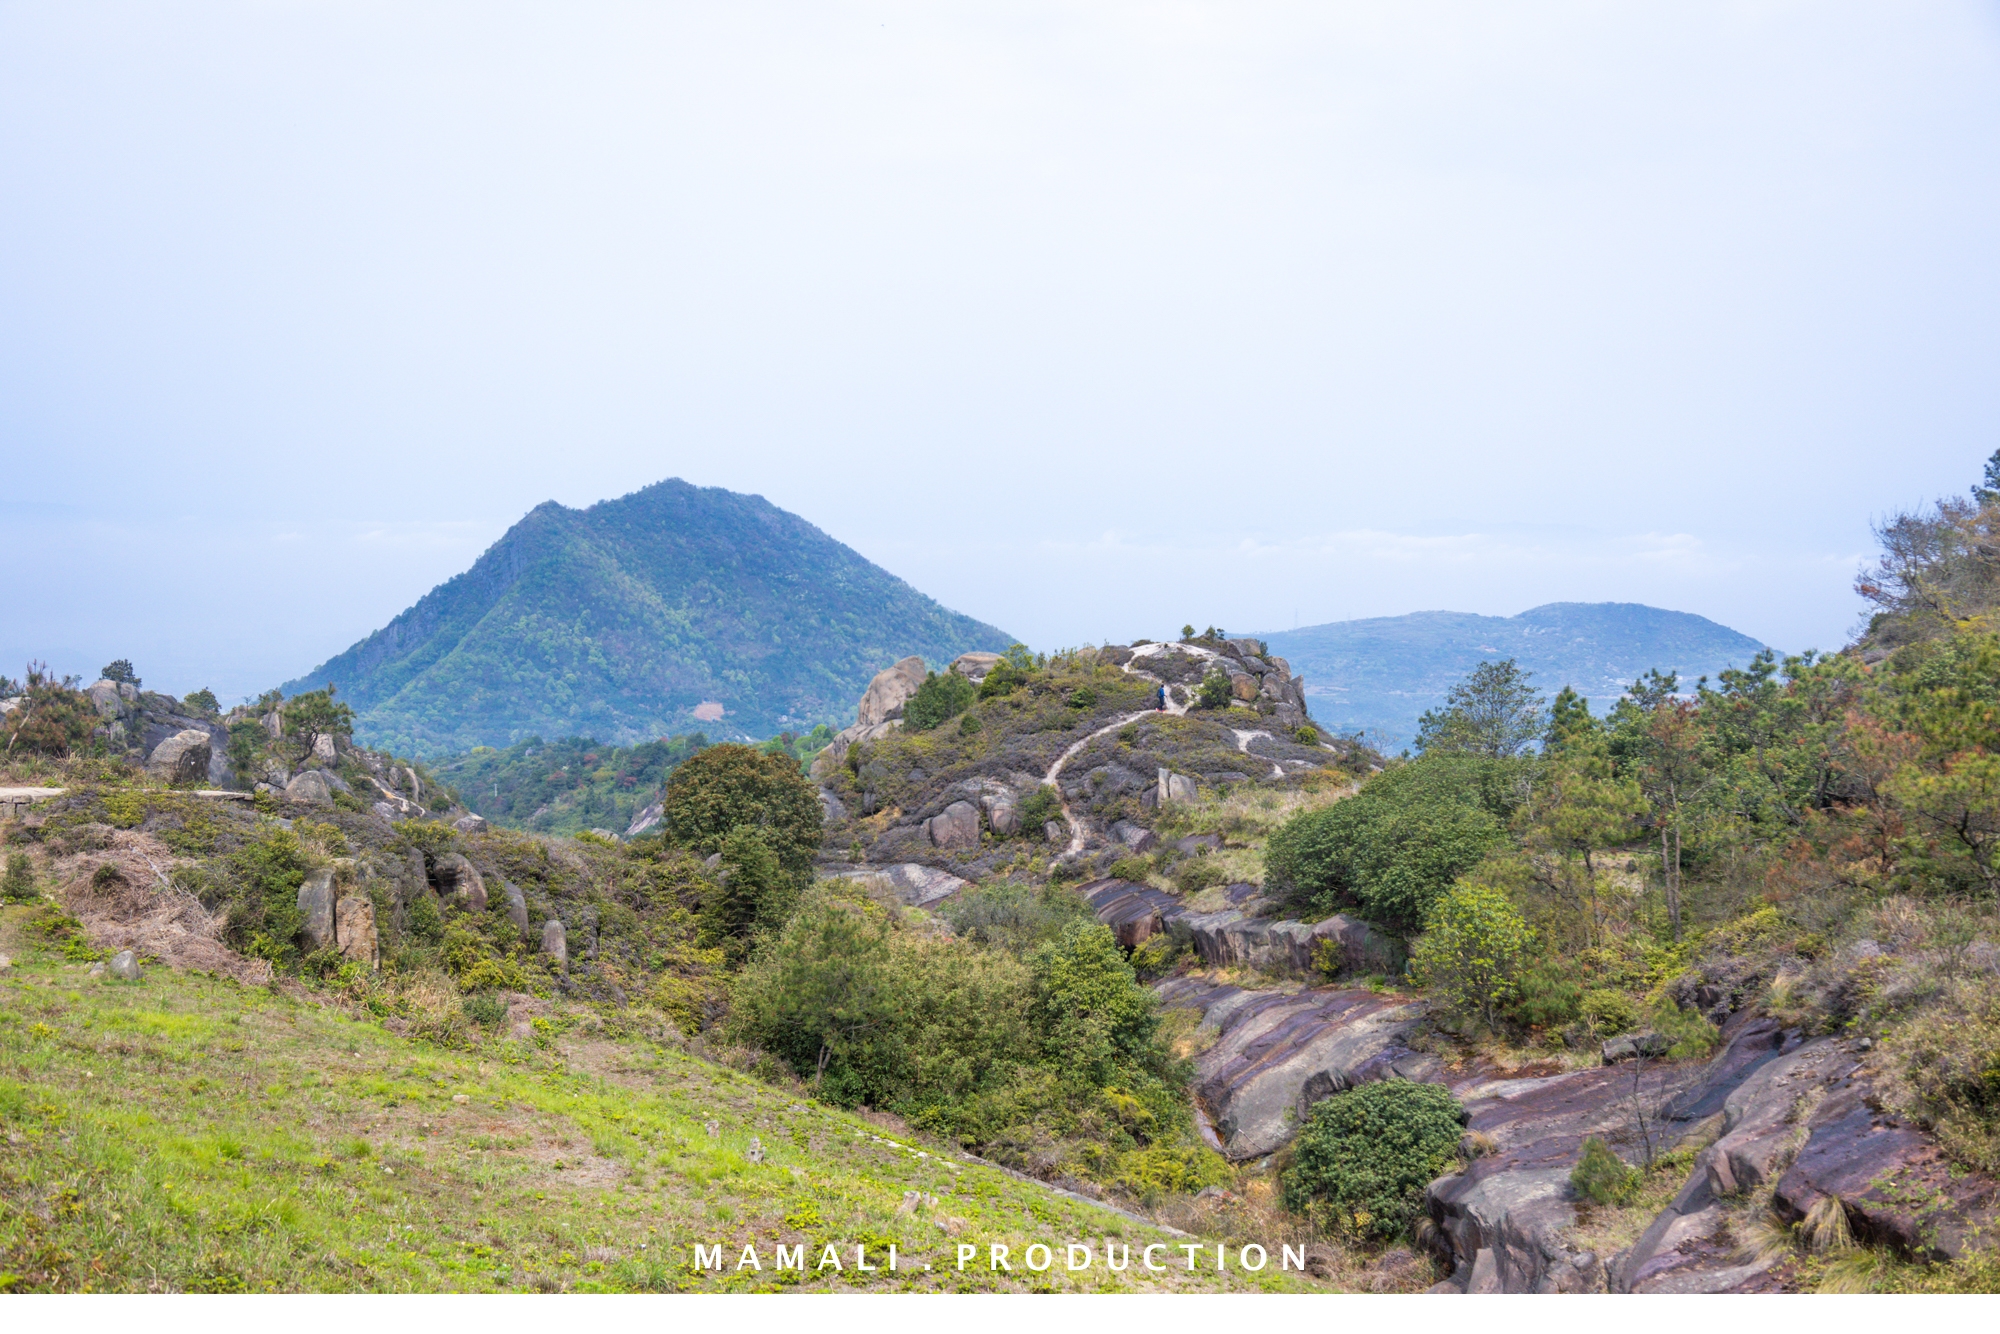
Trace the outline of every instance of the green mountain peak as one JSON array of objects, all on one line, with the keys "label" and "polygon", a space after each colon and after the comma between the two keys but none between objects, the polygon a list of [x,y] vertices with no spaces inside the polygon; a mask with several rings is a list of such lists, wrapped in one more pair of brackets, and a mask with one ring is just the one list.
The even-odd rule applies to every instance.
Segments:
[{"label": "green mountain peak", "polygon": [[711,737],[760,736],[850,720],[854,701],[883,662],[914,654],[940,664],[967,650],[1005,648],[1011,638],[997,628],[948,610],[814,526],[758,497],[670,479],[578,511],[552,501],[534,507],[466,571],[438,586],[380,630],[284,687],[287,694],[332,683],[357,713],[357,736],[400,752],[428,756],[482,745],[505,746],[529,736],[590,736],[607,743],[629,743],[704,729]]}]

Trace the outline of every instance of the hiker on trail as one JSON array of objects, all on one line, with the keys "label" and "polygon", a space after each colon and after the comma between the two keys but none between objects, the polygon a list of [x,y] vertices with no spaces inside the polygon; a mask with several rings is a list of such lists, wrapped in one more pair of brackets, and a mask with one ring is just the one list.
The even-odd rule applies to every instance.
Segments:
[{"label": "hiker on trail", "polygon": [[1156,694],[1157,696],[1157,711],[1166,711],[1167,707],[1166,687],[1162,685],[1157,688]]}]

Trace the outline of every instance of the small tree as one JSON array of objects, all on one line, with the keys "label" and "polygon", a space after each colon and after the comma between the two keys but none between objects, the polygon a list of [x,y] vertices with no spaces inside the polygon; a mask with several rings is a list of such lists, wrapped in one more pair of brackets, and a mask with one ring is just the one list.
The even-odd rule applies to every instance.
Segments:
[{"label": "small tree", "polygon": [[299,694],[283,704],[281,714],[284,747],[294,761],[302,762],[312,756],[322,737],[340,741],[350,738],[354,728],[354,715],[351,707],[335,701],[336,686],[329,684],[321,690]]},{"label": "small tree", "polygon": [[38,897],[30,862],[26,854],[16,850],[8,855],[4,879],[0,879],[0,900],[20,902],[31,902]]},{"label": "small tree", "polygon": [[770,846],[765,830],[742,824],[726,834],[720,851],[719,886],[704,897],[700,914],[701,933],[706,944],[722,944],[732,962],[740,961],[748,952],[755,935],[780,928],[797,900],[798,887]]},{"label": "small tree", "polygon": [[785,756],[765,754],[749,746],[726,744],[706,748],[680,764],[669,779],[663,798],[663,821],[671,838],[679,845],[705,855],[720,853],[733,830],[745,826],[761,830],[765,845],[797,886],[803,888],[811,879],[813,858],[821,837],[823,814],[817,795],[794,761]]},{"label": "small tree", "polygon": [[978,691],[972,682],[955,672],[931,672],[904,708],[904,724],[913,731],[929,730],[962,713],[976,701]]},{"label": "small tree", "polygon": [[1461,880],[1432,907],[1424,932],[1412,950],[1412,973],[1457,1010],[1475,1012],[1489,1028],[1494,1027],[1497,1010],[1515,995],[1520,977],[1531,958],[1535,935],[1502,892],[1487,886]]},{"label": "small tree", "polygon": [[135,673],[131,660],[119,658],[101,669],[100,677],[117,683],[133,685],[136,689],[142,683]]},{"label": "small tree", "polygon": [[1522,670],[1512,658],[1482,663],[1448,693],[1445,708],[1427,711],[1420,717],[1417,747],[1422,753],[1451,752],[1506,758],[1521,754],[1542,735],[1544,712],[1539,691],[1531,685],[1532,673]]},{"label": "small tree", "polygon": [[1219,709],[1226,706],[1231,697],[1231,684],[1229,675],[1219,668],[1211,668],[1205,675],[1198,692],[1198,706],[1205,709]]},{"label": "small tree", "polygon": [[182,702],[185,707],[205,716],[212,716],[220,712],[219,701],[211,689],[203,688],[186,695]]}]

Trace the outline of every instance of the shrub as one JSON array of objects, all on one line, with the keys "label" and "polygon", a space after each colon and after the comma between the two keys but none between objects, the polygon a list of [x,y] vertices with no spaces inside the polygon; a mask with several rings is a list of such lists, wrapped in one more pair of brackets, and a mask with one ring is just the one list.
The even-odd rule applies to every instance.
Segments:
[{"label": "shrub", "polygon": [[1041,837],[1043,825],[1050,820],[1060,821],[1063,817],[1061,797],[1054,785],[1041,784],[1019,804],[1019,816],[1021,832]]},{"label": "shrub", "polygon": [[1029,670],[1004,657],[994,664],[978,688],[978,698],[983,700],[1006,696],[1026,683]]},{"label": "shrub", "polygon": [[1454,1164],[1464,1122],[1464,1110],[1444,1087],[1395,1079],[1364,1084],[1316,1103],[1296,1142],[1295,1162],[1282,1178],[1286,1207],[1357,1236],[1392,1239],[1406,1235],[1421,1205],[1424,1187]]},{"label": "shrub", "polygon": [[799,893],[795,878],[786,873],[764,830],[746,825],[732,829],[722,842],[719,884],[704,896],[699,915],[703,945],[723,945],[731,962],[739,962],[747,953],[751,939],[760,932],[777,930],[789,914]]},{"label": "shrub", "polygon": [[1059,935],[1070,922],[1090,918],[1090,909],[1078,896],[1060,889],[998,881],[973,886],[947,902],[940,908],[958,934],[966,940],[1024,956]]},{"label": "shrub", "polygon": [[1142,980],[1155,980],[1171,971],[1179,962],[1186,952],[1182,944],[1167,932],[1158,932],[1144,940],[1133,952],[1130,960],[1136,975]]},{"label": "shrub", "polygon": [[1174,880],[1177,887],[1182,893],[1192,895],[1225,882],[1228,877],[1222,867],[1209,857],[1197,856],[1182,863],[1174,872]]},{"label": "shrub", "polygon": [[1642,1180],[1642,1172],[1625,1164],[1599,1137],[1591,1136],[1584,1141],[1580,1159],[1570,1176],[1570,1184],[1578,1196],[1601,1205],[1619,1205],[1628,1201],[1635,1193]]},{"label": "shrub", "polygon": [[1991,980],[1976,983],[1962,982],[1947,989],[1937,1005],[1919,1014],[1885,1044],[1898,1074],[1891,1099],[1896,1109],[1930,1131],[1943,1149],[1960,1163],[1984,1172],[2000,1172],[2000,992]]},{"label": "shrub", "polygon": [[1498,1008],[1515,995],[1518,980],[1533,947],[1534,935],[1502,891],[1474,883],[1461,881],[1432,906],[1424,932],[1412,948],[1411,963],[1414,975],[1457,1011],[1477,1013],[1490,1029],[1494,1024]]},{"label": "shrub", "polygon": [[977,733],[983,729],[980,719],[975,714],[967,713],[961,719],[959,731],[962,736],[969,736]]},{"label": "shrub", "polygon": [[1088,685],[1082,685],[1071,691],[1066,701],[1066,705],[1071,708],[1081,710],[1094,707],[1098,701],[1096,691]]},{"label": "shrub", "polygon": [[942,674],[931,672],[906,704],[904,710],[905,725],[913,731],[929,730],[962,713],[974,703],[977,696],[976,686],[957,672],[948,671]]},{"label": "shrub", "polygon": [[130,659],[117,659],[100,670],[100,678],[120,683],[131,684],[136,688],[143,683],[137,676]]},{"label": "shrub", "polygon": [[25,698],[17,708],[0,718],[0,740],[6,753],[23,752],[56,757],[68,755],[86,746],[100,720],[91,698],[73,689],[73,679],[57,680],[49,675],[44,664],[28,664]]},{"label": "shrub", "polygon": [[1579,1015],[1595,1032],[1615,1034],[1630,1030],[1637,1021],[1638,1012],[1630,998],[1621,992],[1609,989],[1592,989],[1583,994],[1578,1009]]},{"label": "shrub", "polygon": [[1145,882],[1151,872],[1151,863],[1141,856],[1127,856],[1113,862],[1106,872],[1112,877],[1141,883]]},{"label": "shrub", "polygon": [[39,897],[35,884],[30,861],[24,852],[16,851],[8,855],[4,877],[0,881],[0,900],[15,902],[31,902]]},{"label": "shrub", "polygon": [[1529,966],[1521,973],[1514,996],[1505,1012],[1513,1022],[1528,1028],[1559,1029],[1574,1023],[1580,1017],[1584,988],[1574,977],[1570,968],[1560,962],[1540,962]]},{"label": "shrub", "polygon": [[800,888],[810,881],[813,858],[822,834],[822,808],[813,788],[792,760],[737,744],[709,746],[680,764],[669,779],[663,799],[663,821],[674,842],[704,855],[720,852],[733,829],[746,826],[759,829],[767,847]]},{"label": "shrub", "polygon": [[228,908],[223,938],[239,950],[284,966],[296,958],[295,939],[305,923],[297,905],[297,892],[311,864],[296,835],[290,830],[272,827],[260,830],[256,837],[246,842],[228,858]]},{"label": "shrub", "polygon": [[1300,745],[1315,746],[1320,743],[1320,734],[1316,728],[1308,725],[1297,729],[1294,734],[1294,738]]},{"label": "shrub", "polygon": [[1065,1073],[1099,1086],[1109,1082],[1115,1063],[1146,1057],[1157,1029],[1156,998],[1140,984],[1108,927],[1094,921],[1074,921],[1055,939],[1036,951],[1030,960],[1035,992],[1030,1017],[1048,1058],[1060,1063]]},{"label": "shrub", "polygon": [[208,716],[216,715],[220,710],[219,701],[210,688],[203,688],[192,692],[181,701],[184,707],[201,715]]},{"label": "shrub", "polygon": [[1377,917],[1402,926],[1420,926],[1436,899],[1506,837],[1497,814],[1488,808],[1488,792],[1497,785],[1490,765],[1449,756],[1416,761],[1374,777],[1354,797],[1295,815],[1271,835],[1265,859],[1270,883],[1286,890],[1306,908],[1322,917],[1351,901]]},{"label": "shrub", "polygon": [[1210,670],[1205,674],[1197,693],[1197,707],[1210,710],[1226,707],[1232,695],[1230,676],[1218,668]]},{"label": "shrub", "polygon": [[494,991],[480,991],[465,998],[462,1008],[469,1021],[487,1027],[495,1027],[507,1018],[508,1006],[505,1000]]}]

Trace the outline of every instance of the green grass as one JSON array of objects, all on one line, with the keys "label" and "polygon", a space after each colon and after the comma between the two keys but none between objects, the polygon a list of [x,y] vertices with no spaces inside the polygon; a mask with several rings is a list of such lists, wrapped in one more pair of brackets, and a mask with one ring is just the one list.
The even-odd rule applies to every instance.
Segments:
[{"label": "green grass", "polygon": [[[661,1291],[770,1289],[1051,1290],[1303,1290],[1317,1286],[1272,1264],[1261,1274],[1185,1270],[1183,1253],[1169,1248],[1167,1273],[1106,1272],[1102,1245],[1185,1242],[907,1138],[900,1145],[866,1122],[662,1045],[600,1036],[568,1044],[556,1026],[467,1053],[400,1037],[295,990],[288,994],[153,966],[138,983],[94,980],[18,928],[28,909],[0,910],[0,945],[16,962],[0,975],[0,1291]],[[848,1268],[775,1272],[774,1246],[807,1244],[810,1264],[835,1243]],[[1097,1248],[1091,1269],[1066,1273],[1060,1247],[1074,1240]],[[878,1266],[893,1241],[902,1269],[857,1273],[851,1259],[858,1243]],[[1039,1240],[1058,1255],[1044,1275],[1022,1268],[1024,1248]],[[723,1272],[695,1271],[695,1244],[723,1246]],[[987,1247],[1009,1246],[1014,1272],[990,1272]],[[979,1258],[961,1274],[954,1266],[958,1243],[977,1244]],[[757,1247],[763,1271],[734,1269],[744,1245]],[[910,1190],[937,1201],[897,1212]]]}]

